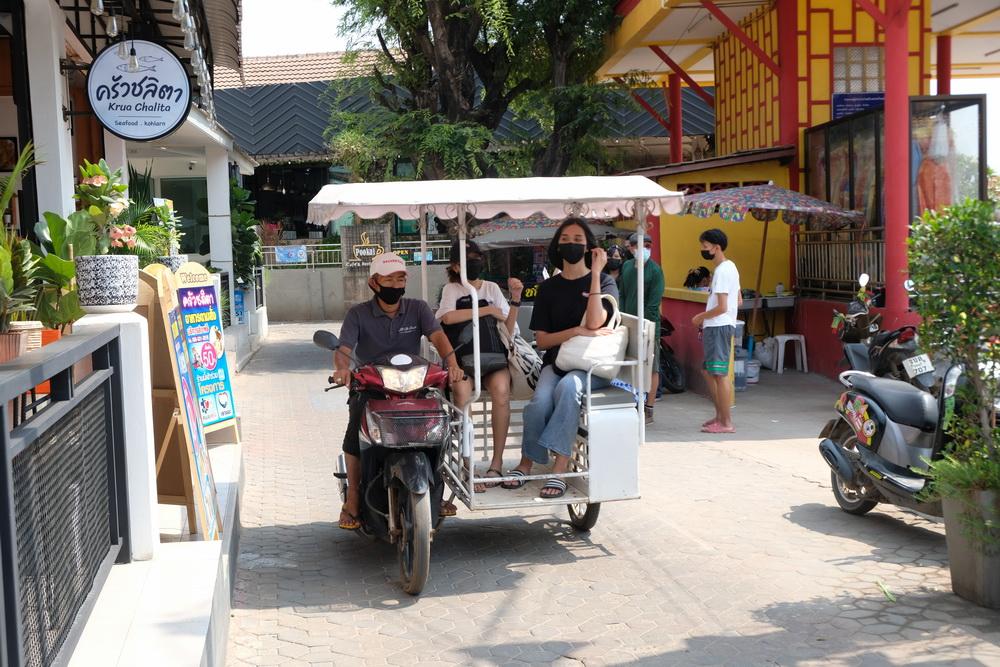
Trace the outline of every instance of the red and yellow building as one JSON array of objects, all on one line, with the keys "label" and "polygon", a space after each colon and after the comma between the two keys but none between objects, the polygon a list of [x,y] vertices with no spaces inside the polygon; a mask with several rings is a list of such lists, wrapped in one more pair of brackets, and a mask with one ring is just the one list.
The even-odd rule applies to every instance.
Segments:
[{"label": "red and yellow building", "polygon": [[[736,223],[682,216],[664,216],[652,226],[666,280],[663,311],[679,329],[674,342],[689,372],[698,370],[701,353],[689,317],[704,308],[705,294],[681,288],[688,269],[702,264],[696,238],[705,228],[720,227],[730,235],[730,257],[738,263],[744,288],[761,284],[761,294],[773,293],[778,284],[799,292],[793,309],[767,315],[772,333],[788,330],[806,335],[810,369],[832,375],[839,371],[840,345],[830,329],[831,311],[849,297],[844,272],[868,270],[885,290],[884,327],[914,320],[904,288],[909,221],[917,208],[917,178],[935,178],[931,165],[972,165],[971,194],[984,193],[985,133],[982,98],[948,97],[952,77],[1000,77],[1000,51],[994,47],[1000,32],[1000,0],[622,0],[617,7],[623,22],[610,39],[600,76],[642,78],[661,84],[668,99],[677,101],[681,87],[693,87],[715,110],[714,158],[684,163],[676,150],[670,164],[638,171],[669,188],[694,192],[766,182],[811,194],[849,208],[867,209],[866,228],[827,234],[774,223],[769,227],[763,261],[764,224],[752,220]],[[684,109],[677,103],[670,105],[671,125],[678,129]],[[947,180],[949,193],[964,197],[957,173]],[[818,262],[839,278],[825,282]],[[670,139],[680,148],[679,128]],[[947,97],[927,98],[934,91]]]}]

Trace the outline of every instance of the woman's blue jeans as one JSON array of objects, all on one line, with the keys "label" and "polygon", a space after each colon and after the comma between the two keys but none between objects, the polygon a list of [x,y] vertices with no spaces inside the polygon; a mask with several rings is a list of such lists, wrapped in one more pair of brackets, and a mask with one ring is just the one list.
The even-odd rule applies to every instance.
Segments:
[{"label": "woman's blue jeans", "polygon": [[[579,426],[581,406],[584,399],[586,371],[572,371],[560,377],[551,364],[542,369],[533,398],[523,410],[523,429],[522,454],[538,464],[546,464],[549,460],[549,452],[570,457]],[[592,375],[591,389],[596,390],[609,386],[611,381]]]}]

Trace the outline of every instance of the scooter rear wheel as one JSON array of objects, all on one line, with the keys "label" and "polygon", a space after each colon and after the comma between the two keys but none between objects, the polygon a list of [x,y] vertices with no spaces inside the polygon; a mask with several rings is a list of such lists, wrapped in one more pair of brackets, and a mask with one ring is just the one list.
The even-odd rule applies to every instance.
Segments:
[{"label": "scooter rear wheel", "polygon": [[595,503],[587,504],[585,503],[569,504],[568,509],[570,518],[570,522],[574,529],[582,532],[591,530],[596,524],[600,511],[601,503]]},{"label": "scooter rear wheel", "polygon": [[686,388],[686,382],[685,373],[683,368],[674,356],[672,352],[661,347],[661,353],[660,382],[663,387],[672,394],[676,394],[684,392]]},{"label": "scooter rear wheel", "polygon": [[417,494],[410,492],[400,499],[399,519],[402,532],[398,544],[399,549],[398,554],[402,585],[405,592],[411,595],[421,594],[429,575],[431,530],[430,493]]},{"label": "scooter rear wheel", "polygon": [[872,510],[878,504],[877,501],[865,499],[858,494],[857,490],[852,488],[844,481],[839,476],[836,472],[831,470],[831,482],[833,489],[833,493],[838,504],[842,510],[850,514],[861,516],[866,514]]}]

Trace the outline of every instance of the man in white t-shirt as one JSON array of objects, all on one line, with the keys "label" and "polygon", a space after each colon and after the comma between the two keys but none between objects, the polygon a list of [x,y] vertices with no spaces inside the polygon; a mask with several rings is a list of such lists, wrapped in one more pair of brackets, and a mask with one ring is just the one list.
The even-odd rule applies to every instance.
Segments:
[{"label": "man in white t-shirt", "polygon": [[701,233],[700,240],[702,258],[714,262],[715,268],[705,312],[697,314],[691,322],[703,329],[704,366],[716,411],[715,416],[702,425],[702,431],[709,433],[735,433],[731,417],[730,395],[729,364],[740,298],[739,274],[736,265],[725,257],[728,240],[724,232],[718,229],[711,229]]}]

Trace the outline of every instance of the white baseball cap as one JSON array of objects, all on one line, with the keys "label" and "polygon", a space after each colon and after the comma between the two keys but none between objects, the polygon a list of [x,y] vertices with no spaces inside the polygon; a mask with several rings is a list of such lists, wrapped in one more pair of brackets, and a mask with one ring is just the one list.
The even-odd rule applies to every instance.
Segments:
[{"label": "white baseball cap", "polygon": [[369,277],[377,275],[388,276],[394,273],[401,272],[408,273],[405,262],[398,254],[391,252],[385,252],[375,257],[370,266]]}]

